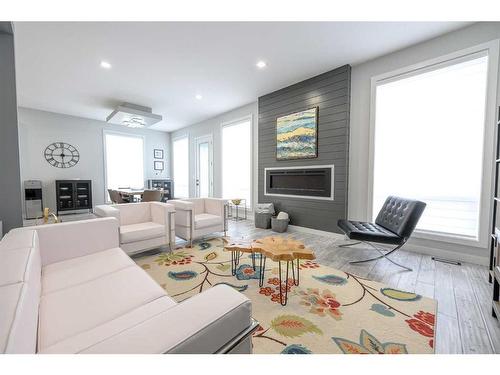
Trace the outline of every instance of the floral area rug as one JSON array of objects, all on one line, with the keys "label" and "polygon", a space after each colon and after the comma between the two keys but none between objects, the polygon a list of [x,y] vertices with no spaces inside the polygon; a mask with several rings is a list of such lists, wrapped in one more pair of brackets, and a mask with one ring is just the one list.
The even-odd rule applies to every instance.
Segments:
[{"label": "floral area rug", "polygon": [[295,286],[291,278],[287,281],[288,301],[287,306],[281,306],[279,296],[278,264],[267,259],[264,286],[259,288],[259,261],[254,272],[249,254],[242,254],[235,277],[231,275],[230,253],[223,250],[222,240],[215,239],[171,252],[137,258],[136,262],[162,286],[172,298],[179,302],[218,284],[225,284],[246,295],[252,302],[253,317],[259,321],[260,325],[253,338],[254,353],[275,353],[294,354],[327,353],[434,353],[436,301],[419,295],[387,287],[381,284],[310,261],[300,262],[300,286]]}]

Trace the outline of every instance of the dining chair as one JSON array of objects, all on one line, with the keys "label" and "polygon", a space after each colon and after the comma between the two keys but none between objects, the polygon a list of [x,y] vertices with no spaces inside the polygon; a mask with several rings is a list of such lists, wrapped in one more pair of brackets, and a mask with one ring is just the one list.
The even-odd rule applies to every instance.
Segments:
[{"label": "dining chair", "polygon": [[162,191],[158,190],[145,190],[143,194],[142,195],[142,202],[160,202],[162,198]]},{"label": "dining chair", "polygon": [[108,192],[111,202],[115,204],[125,203],[129,203],[129,201],[123,198],[121,194],[117,191],[112,189],[108,189]]}]

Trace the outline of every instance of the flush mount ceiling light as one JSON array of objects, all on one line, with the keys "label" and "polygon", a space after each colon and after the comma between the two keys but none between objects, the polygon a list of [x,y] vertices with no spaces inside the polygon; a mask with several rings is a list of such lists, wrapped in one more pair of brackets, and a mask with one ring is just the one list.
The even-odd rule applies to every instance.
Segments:
[{"label": "flush mount ceiling light", "polygon": [[121,124],[128,127],[133,128],[144,128],[145,126],[145,122],[143,118],[141,117],[132,117],[126,120],[123,120]]},{"label": "flush mount ceiling light", "polygon": [[117,107],[106,119],[108,123],[126,126],[132,128],[143,128],[152,126],[162,120],[162,116],[160,115],[153,114],[151,108],[128,103],[123,103]]},{"label": "flush mount ceiling light", "polygon": [[101,61],[100,63],[100,67],[104,68],[105,69],[111,69],[112,65],[109,62],[105,61]]},{"label": "flush mount ceiling light", "polygon": [[257,68],[262,69],[266,67],[267,65],[268,64],[264,61],[261,60],[257,62],[256,65]]},{"label": "flush mount ceiling light", "polygon": [[200,100],[204,97],[200,94],[196,94],[195,97],[197,100]]}]

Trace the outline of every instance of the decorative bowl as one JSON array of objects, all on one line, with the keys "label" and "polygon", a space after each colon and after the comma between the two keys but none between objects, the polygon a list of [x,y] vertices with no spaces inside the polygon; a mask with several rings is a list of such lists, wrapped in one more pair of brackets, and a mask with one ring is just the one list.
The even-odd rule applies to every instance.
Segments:
[{"label": "decorative bowl", "polygon": [[237,206],[240,205],[241,201],[241,199],[232,199],[231,202],[235,205]]}]

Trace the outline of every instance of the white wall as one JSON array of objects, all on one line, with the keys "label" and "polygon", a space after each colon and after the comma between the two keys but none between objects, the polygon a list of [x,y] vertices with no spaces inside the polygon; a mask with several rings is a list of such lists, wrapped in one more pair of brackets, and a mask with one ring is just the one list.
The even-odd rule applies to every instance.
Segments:
[{"label": "white wall", "polygon": [[202,136],[212,134],[213,138],[213,161],[214,165],[213,178],[213,191],[214,197],[222,197],[222,166],[221,143],[222,139],[221,134],[221,124],[227,122],[233,121],[249,115],[252,115],[253,141],[253,193],[252,195],[254,204],[257,199],[257,151],[258,153],[257,141],[258,103],[255,102],[250,104],[240,107],[213,118],[201,122],[181,129],[171,133],[171,140],[187,135],[189,137],[190,157],[189,169],[190,183],[190,197],[195,196],[195,139]]},{"label": "white wall", "polygon": [[[370,83],[372,77],[424,61],[435,58],[489,41],[500,38],[500,22],[478,23],[468,27],[416,45],[353,67],[351,74],[350,150],[349,171],[349,190],[348,194],[349,210],[349,219],[368,220],[367,214],[368,204],[368,179],[370,116]],[[475,248],[426,240],[414,240],[413,245],[423,251],[427,248],[441,249],[440,255],[446,257],[485,263],[489,253],[487,248]]]},{"label": "white wall", "polygon": [[[55,211],[55,180],[80,178],[92,180],[93,190],[93,204],[96,205],[105,203],[103,129],[145,136],[145,178],[169,178],[170,133],[158,131],[137,129],[129,129],[123,126],[111,125],[105,122],[26,108],[19,108],[19,134],[21,173],[21,181],[30,179],[43,181],[43,205]],[[44,158],[44,151],[47,146],[56,141],[66,142],[76,147],[80,154],[80,160],[74,167],[66,169],[57,168],[50,165]],[[161,173],[153,169],[153,152],[155,148],[164,149],[166,169]]]}]

